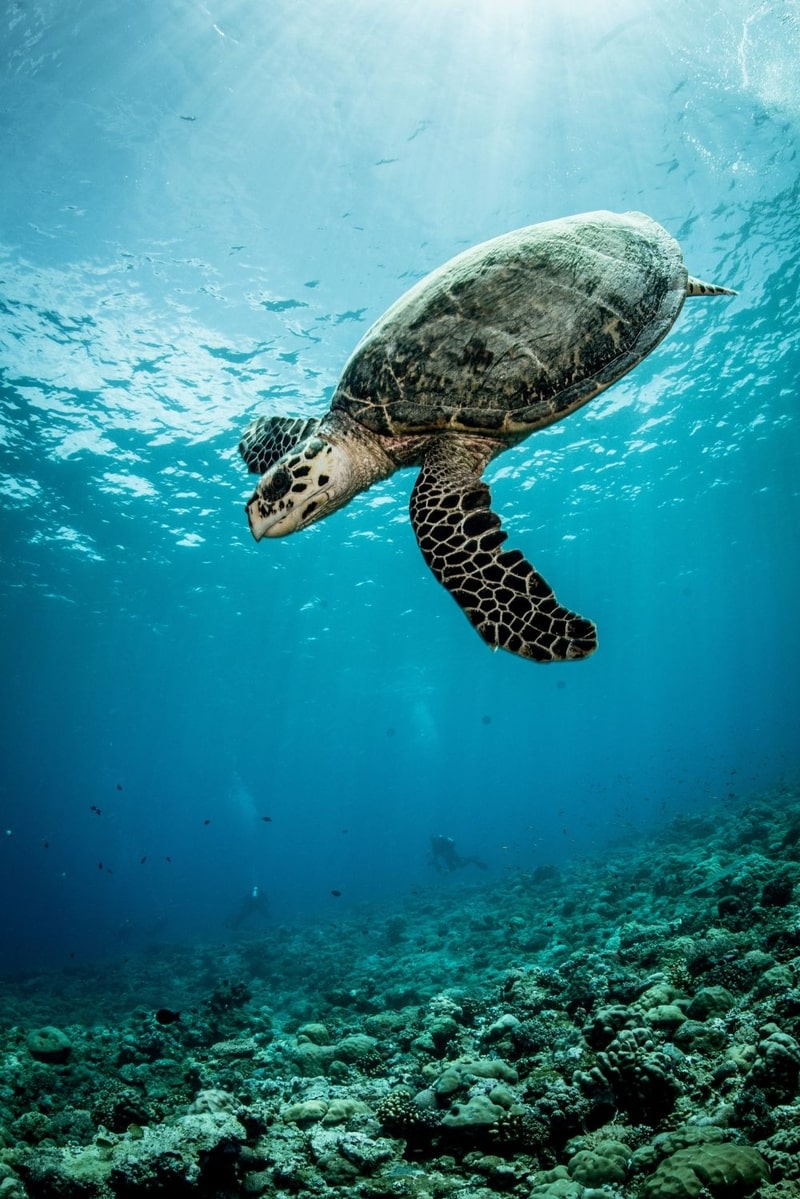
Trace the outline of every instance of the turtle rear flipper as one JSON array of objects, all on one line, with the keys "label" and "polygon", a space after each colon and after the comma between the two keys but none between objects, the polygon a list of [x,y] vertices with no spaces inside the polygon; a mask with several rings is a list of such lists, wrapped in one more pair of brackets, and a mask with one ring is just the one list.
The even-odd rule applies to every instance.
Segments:
[{"label": "turtle rear flipper", "polygon": [[479,475],[499,447],[472,439],[443,437],[430,441],[420,475],[411,495],[410,516],[421,551],[433,574],[453,596],[477,631],[492,648],[503,648],[522,657],[544,662],[580,659],[592,653],[598,645],[594,623],[560,606],[551,588],[519,551],[500,550],[506,538],[499,517],[492,511],[490,490]]},{"label": "turtle rear flipper", "polygon": [[315,433],[320,423],[317,418],[308,418],[262,417],[253,421],[245,430],[239,445],[239,451],[250,472],[264,474],[274,463],[301,441]]}]

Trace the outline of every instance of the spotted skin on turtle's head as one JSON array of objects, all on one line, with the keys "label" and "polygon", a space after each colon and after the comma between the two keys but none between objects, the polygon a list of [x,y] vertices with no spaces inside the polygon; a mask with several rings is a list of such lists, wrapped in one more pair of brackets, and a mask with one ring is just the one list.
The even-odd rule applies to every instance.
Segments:
[{"label": "spotted skin on turtle's head", "polygon": [[347,475],[347,459],[328,442],[313,434],[293,450],[276,461],[263,475],[246,508],[251,530],[255,539],[284,536],[303,528],[341,505],[335,502],[340,466]]},{"label": "spotted skin on turtle's head", "polygon": [[[256,540],[285,536],[327,516],[379,479],[394,473],[398,464],[389,457],[381,443],[344,413],[331,413],[322,420],[308,423],[298,422],[299,430],[288,420],[276,431],[277,418],[252,423],[245,435],[249,463],[269,463],[246,507],[251,530]],[[294,434],[309,427],[312,434],[294,444],[279,457],[275,450]]]}]

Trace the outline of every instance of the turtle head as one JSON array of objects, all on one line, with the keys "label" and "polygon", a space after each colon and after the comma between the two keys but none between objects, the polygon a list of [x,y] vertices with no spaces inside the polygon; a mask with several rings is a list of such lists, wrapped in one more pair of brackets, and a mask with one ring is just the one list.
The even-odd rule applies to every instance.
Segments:
[{"label": "turtle head", "polygon": [[256,541],[265,536],[278,537],[293,533],[326,516],[344,504],[360,489],[345,448],[325,438],[313,435],[300,443],[276,461],[262,476],[253,495],[246,506],[251,531]]}]

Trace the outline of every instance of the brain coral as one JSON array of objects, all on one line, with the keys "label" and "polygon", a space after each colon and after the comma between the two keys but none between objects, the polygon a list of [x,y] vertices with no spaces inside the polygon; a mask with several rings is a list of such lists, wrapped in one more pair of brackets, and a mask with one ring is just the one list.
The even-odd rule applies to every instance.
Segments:
[{"label": "brain coral", "polygon": [[61,1030],[52,1026],[47,1026],[29,1032],[26,1038],[26,1045],[31,1056],[40,1061],[51,1063],[65,1063],[72,1052],[72,1045],[68,1036]]},{"label": "brain coral", "polygon": [[694,1199],[706,1189],[717,1199],[750,1195],[769,1174],[767,1164],[756,1150],[748,1146],[729,1144],[699,1144],[678,1150],[662,1162],[652,1176],[645,1181],[641,1193],[641,1199]]}]

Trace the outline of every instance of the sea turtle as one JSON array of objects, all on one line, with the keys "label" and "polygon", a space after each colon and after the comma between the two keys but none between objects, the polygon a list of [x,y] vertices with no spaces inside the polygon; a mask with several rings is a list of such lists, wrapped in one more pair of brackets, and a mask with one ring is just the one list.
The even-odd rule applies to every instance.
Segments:
[{"label": "sea turtle", "polygon": [[481,476],[488,463],[504,450],[582,406],[640,362],[666,335],[687,297],[737,294],[689,277],[677,242],[646,214],[599,211],[541,223],[510,232],[461,253],[412,287],[370,328],[347,362],[327,413],[321,418],[258,417],[246,430],[238,447],[249,469],[263,475],[246,509],[255,540],[292,533],[330,514],[373,483],[408,465],[421,468],[411,496],[410,518],[425,561],[487,643],[541,662],[584,658],[597,648],[595,624],[560,605],[549,585],[519,551],[501,548],[506,538]]}]

